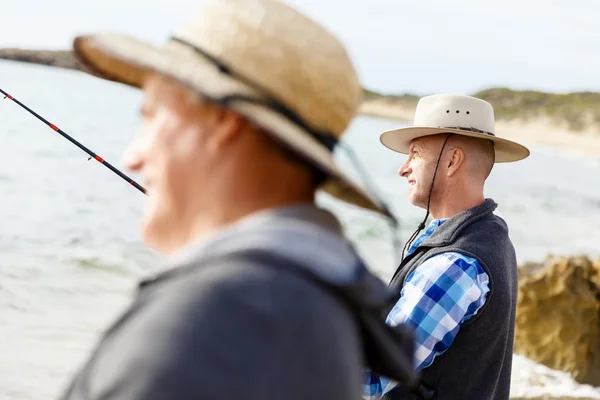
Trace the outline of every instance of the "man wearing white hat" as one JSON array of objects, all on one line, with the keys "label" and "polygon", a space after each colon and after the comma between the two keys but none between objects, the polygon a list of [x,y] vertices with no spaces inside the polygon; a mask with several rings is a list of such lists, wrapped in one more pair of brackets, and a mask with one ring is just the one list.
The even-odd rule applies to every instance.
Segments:
[{"label": "man wearing white hat", "polygon": [[[379,139],[389,149],[409,156],[397,173],[408,180],[410,203],[427,210],[426,216],[406,245],[402,261],[394,274],[390,285],[399,299],[386,318],[389,325],[407,324],[414,329],[416,341],[416,369],[421,372],[420,397],[439,400],[454,399],[496,400],[509,398],[517,288],[517,268],[515,252],[504,220],[493,214],[497,203],[484,197],[484,184],[495,162],[512,162],[527,158],[529,150],[518,143],[496,136],[493,109],[489,103],[469,96],[449,95],[435,95],[422,98],[417,106],[413,127],[384,132]],[[414,394],[386,377],[368,372],[364,394],[365,398],[413,399]],[[417,236],[423,230],[430,214],[432,219],[425,232]]]},{"label": "man wearing white hat", "polygon": [[412,363],[413,341],[405,329],[388,327],[380,315],[395,302],[393,291],[369,272],[343,236],[334,216],[313,204],[317,187],[360,206],[384,213],[384,207],[342,174],[334,162],[332,151],[360,104],[361,87],[344,47],[324,29],[285,4],[270,0],[205,0],[201,8],[160,48],[123,35],[107,34],[76,37],[73,48],[81,63],[95,76],[144,89],[143,126],[124,159],[129,169],[141,174],[149,193],[143,228],[145,242],[170,258],[167,271],[143,282],[130,308],[103,336],[93,354],[65,392],[63,399],[115,399],[140,400],[231,399],[344,400],[358,397],[363,364],[411,385],[417,381]]}]

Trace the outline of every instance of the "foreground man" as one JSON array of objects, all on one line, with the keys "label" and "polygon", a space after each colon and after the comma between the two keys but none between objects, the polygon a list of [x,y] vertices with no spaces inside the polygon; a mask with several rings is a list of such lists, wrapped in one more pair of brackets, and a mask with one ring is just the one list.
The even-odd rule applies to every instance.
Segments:
[{"label": "foreground man", "polygon": [[410,384],[416,380],[412,364],[413,341],[403,329],[388,326],[380,316],[395,300],[386,285],[371,275],[341,233],[340,226],[332,215],[315,207],[313,200],[317,187],[376,211],[380,207],[342,175],[333,161],[332,150],[358,108],[361,90],[353,67],[342,45],[323,29],[285,4],[267,0],[206,0],[200,10],[160,49],[127,37],[112,34],[77,37],[73,47],[82,64],[95,75],[144,89],[143,126],[125,158],[128,168],[141,174],[149,195],[143,227],[145,242],[171,258],[169,270],[142,283],[130,308],[105,334],[94,353],[67,389],[63,399],[183,400],[188,399],[253,399],[344,400],[360,397],[362,364]]},{"label": "foreground man", "polygon": [[[421,373],[420,398],[441,400],[452,399],[500,400],[509,398],[517,288],[517,268],[515,252],[505,222],[493,213],[497,205],[493,200],[484,198],[484,184],[496,162],[511,162],[526,158],[530,152],[520,144],[495,136],[493,107],[485,101],[468,96],[436,95],[423,98],[418,104],[413,127],[384,132],[380,139],[384,146],[409,156],[397,173],[409,182],[409,202],[427,210],[427,215],[407,245],[408,249],[390,282],[399,299],[388,315],[387,321],[389,325],[407,324],[414,328],[417,345],[415,356],[417,368]],[[415,399],[414,394],[386,377],[367,373],[364,398]],[[416,237],[424,227],[429,213],[433,219],[423,234]]]}]

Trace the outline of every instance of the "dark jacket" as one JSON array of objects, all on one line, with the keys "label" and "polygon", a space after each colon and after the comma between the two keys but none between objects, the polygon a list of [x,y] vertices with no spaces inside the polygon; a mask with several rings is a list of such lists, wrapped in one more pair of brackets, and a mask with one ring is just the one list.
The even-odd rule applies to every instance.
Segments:
[{"label": "dark jacket", "polygon": [[[490,288],[484,305],[475,316],[462,325],[454,341],[446,352],[435,358],[432,365],[422,370],[421,384],[431,399],[442,400],[459,399],[498,400],[509,399],[517,293],[517,265],[515,251],[509,237],[506,222],[492,213],[497,206],[493,200],[487,199],[484,204],[465,211],[447,220],[412,253],[403,260],[393,277],[390,285],[399,297],[408,275],[427,259],[437,254],[448,252],[457,252],[476,259],[489,277]],[[394,400],[416,398],[399,388],[388,393],[387,398]]]},{"label": "dark jacket", "polygon": [[296,206],[256,214],[195,245],[176,257],[167,271],[142,283],[132,304],[101,339],[96,350],[65,392],[62,399],[117,399],[138,400],[233,399],[340,400],[359,399],[361,394],[361,368],[370,368],[408,383],[417,380],[412,370],[413,350],[412,338],[404,329],[387,327],[382,316],[395,299],[387,286],[368,271],[355,252],[343,239],[337,221],[328,213],[310,206]]}]

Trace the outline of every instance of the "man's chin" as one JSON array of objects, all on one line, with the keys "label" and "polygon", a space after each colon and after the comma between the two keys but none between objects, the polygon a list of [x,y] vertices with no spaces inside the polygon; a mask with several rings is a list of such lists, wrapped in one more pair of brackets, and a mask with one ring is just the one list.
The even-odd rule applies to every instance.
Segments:
[{"label": "man's chin", "polygon": [[143,243],[147,246],[153,249],[164,256],[168,256],[176,252],[187,245],[189,240],[186,236],[181,233],[185,230],[178,221],[177,216],[167,212],[159,212],[161,211],[153,212],[149,209],[143,219],[141,226],[141,234]]},{"label": "man's chin", "polygon": [[141,234],[143,243],[147,246],[164,255],[166,255],[172,251],[164,239],[169,236],[167,233],[167,226],[160,222],[164,220],[159,213],[154,212],[150,209],[147,209],[141,224]]},{"label": "man's chin", "polygon": [[408,200],[412,205],[423,209],[426,209],[426,203],[417,198],[413,197],[414,196],[409,195]]},{"label": "man's chin", "polygon": [[154,227],[153,220],[147,216],[146,216],[142,222],[141,231],[142,240],[145,245],[158,251],[162,253],[159,245],[159,241],[157,237],[157,231]]}]

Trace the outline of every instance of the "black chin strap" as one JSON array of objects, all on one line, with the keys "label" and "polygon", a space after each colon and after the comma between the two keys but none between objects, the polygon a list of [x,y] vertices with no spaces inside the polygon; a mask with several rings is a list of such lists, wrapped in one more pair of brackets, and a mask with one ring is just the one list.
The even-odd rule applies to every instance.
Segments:
[{"label": "black chin strap", "polygon": [[432,181],[430,187],[428,198],[426,215],[422,221],[418,226],[417,229],[410,237],[407,241],[402,251],[402,261],[404,258],[406,253],[412,244],[419,234],[425,227],[426,222],[430,214],[430,206],[431,200],[434,184],[438,169],[444,149],[447,143],[447,142],[452,135],[450,132],[444,141],[437,160],[433,175]]}]

